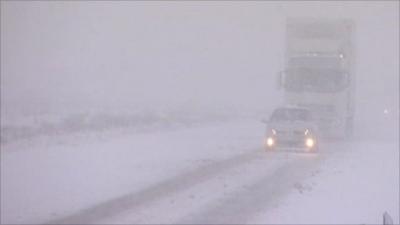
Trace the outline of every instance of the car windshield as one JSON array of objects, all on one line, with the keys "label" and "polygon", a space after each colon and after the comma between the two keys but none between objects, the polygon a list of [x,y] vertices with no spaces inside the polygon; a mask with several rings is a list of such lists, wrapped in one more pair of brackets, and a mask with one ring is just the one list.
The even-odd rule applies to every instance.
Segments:
[{"label": "car windshield", "polygon": [[277,121],[310,121],[311,119],[311,114],[308,110],[304,109],[293,109],[281,108],[274,111],[271,117],[271,120],[272,122]]}]

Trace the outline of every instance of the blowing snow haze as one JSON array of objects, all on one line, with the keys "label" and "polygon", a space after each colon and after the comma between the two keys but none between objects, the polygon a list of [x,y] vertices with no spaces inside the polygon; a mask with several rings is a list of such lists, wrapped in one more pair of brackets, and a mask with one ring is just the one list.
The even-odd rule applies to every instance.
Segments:
[{"label": "blowing snow haze", "polygon": [[279,102],[280,95],[276,88],[276,73],[282,69],[284,49],[285,17],[302,16],[344,17],[354,19],[357,26],[357,97],[360,109],[366,109],[378,103],[382,109],[386,107],[398,109],[398,2],[356,2],[349,3],[329,2],[236,2],[150,2],[3,2],[1,4],[1,94],[2,112],[29,111],[67,111],[79,109],[117,108],[132,109],[140,107],[156,108],[203,107],[212,109],[216,107],[225,106],[255,110],[264,109]]},{"label": "blowing snow haze", "polygon": [[[235,5],[224,3],[211,4],[180,2],[159,3],[125,2],[91,2],[59,3],[39,2],[23,3],[3,2],[2,7],[2,75],[3,99],[7,109],[22,108],[65,110],[90,107],[99,108],[129,108],[144,107],[157,108],[164,106],[175,108],[184,105],[214,107],[219,105],[254,106],[265,105],[259,103],[260,98],[265,98],[267,90],[274,87],[268,79],[278,72],[279,50],[276,46],[284,29],[267,15],[275,10],[267,8],[260,10],[257,6]],[[272,18],[280,18],[276,15]]]},{"label": "blowing snow haze", "polygon": [[399,222],[399,1],[128,1],[0,1],[1,103],[0,224],[11,224],[269,224],[382,224],[382,218]]}]

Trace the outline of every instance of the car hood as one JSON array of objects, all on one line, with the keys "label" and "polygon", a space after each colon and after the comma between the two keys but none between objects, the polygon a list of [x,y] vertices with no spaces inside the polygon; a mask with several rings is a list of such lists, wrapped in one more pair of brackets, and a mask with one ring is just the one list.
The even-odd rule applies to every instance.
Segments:
[{"label": "car hood", "polygon": [[268,127],[277,131],[277,132],[281,131],[285,132],[292,131],[296,131],[303,132],[307,129],[315,130],[315,126],[313,123],[298,121],[284,121],[282,122],[270,122]]}]

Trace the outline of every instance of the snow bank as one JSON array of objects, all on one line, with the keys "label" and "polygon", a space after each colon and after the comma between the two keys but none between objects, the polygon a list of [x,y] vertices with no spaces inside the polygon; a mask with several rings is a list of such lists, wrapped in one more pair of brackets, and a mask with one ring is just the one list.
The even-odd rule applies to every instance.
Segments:
[{"label": "snow bank", "polygon": [[399,148],[398,141],[393,142],[363,141],[337,145],[323,152],[325,160],[321,167],[309,178],[297,183],[293,184],[293,190],[279,205],[270,208],[253,219],[250,223],[301,224],[382,224],[382,214],[387,211],[392,217],[395,224],[399,224]]},{"label": "snow bank", "polygon": [[110,130],[128,130],[132,132],[157,131],[168,129],[175,129],[185,127],[189,127],[210,122],[225,121],[231,117],[223,112],[203,112],[199,113],[180,111],[163,112],[161,111],[138,111],[136,112],[125,112],[103,113],[99,112],[93,113],[87,112],[63,114],[44,114],[16,116],[9,118],[3,119],[1,125],[1,143],[3,144],[25,139],[36,138],[34,137],[60,135],[78,133],[106,132]]}]

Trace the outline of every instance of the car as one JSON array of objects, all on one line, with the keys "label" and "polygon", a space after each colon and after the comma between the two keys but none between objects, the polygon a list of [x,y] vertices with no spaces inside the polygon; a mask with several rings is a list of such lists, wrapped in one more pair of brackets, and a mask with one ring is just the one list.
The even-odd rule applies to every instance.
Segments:
[{"label": "car", "polygon": [[303,150],[309,152],[314,152],[318,150],[319,141],[317,135],[318,131],[316,122],[313,118],[311,111],[305,108],[294,106],[283,106],[275,109],[267,122],[267,128],[264,145],[267,150],[286,149]]}]

